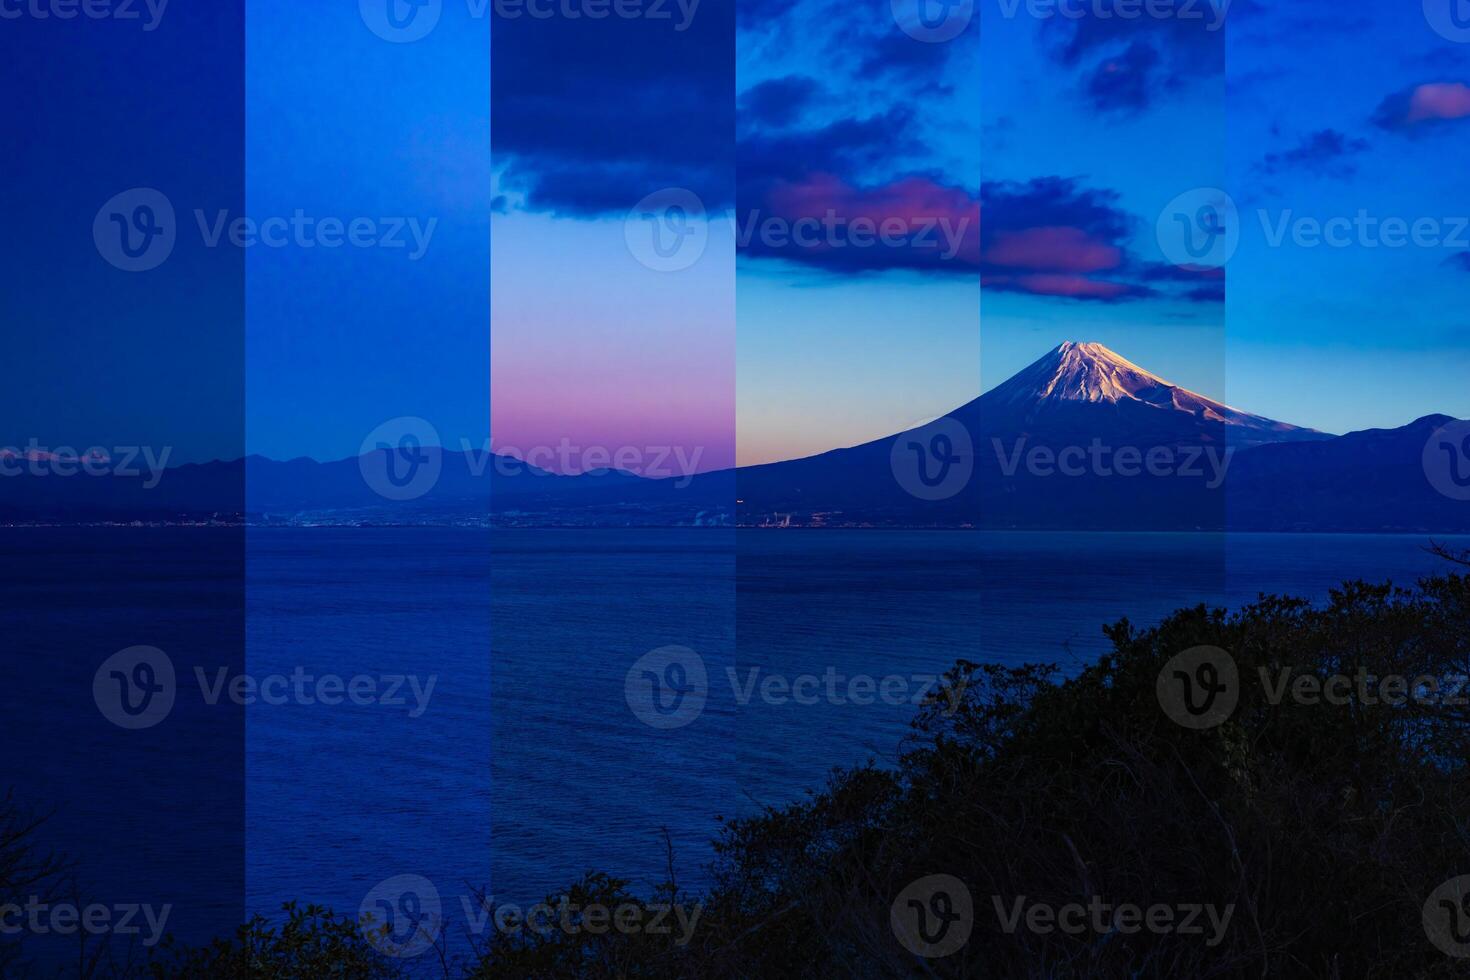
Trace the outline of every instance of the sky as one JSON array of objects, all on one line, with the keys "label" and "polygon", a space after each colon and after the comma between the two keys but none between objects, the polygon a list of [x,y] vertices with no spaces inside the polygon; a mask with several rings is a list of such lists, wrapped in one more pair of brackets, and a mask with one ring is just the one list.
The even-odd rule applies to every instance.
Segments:
[{"label": "sky", "polygon": [[247,441],[251,451],[275,458],[339,459],[356,455],[373,428],[404,416],[428,422],[422,441],[481,448],[489,436],[490,212],[493,192],[490,162],[489,21],[472,17],[464,4],[446,3],[433,30],[412,42],[388,41],[371,29],[357,4],[249,0],[245,72],[247,214],[256,220],[295,215],[369,222],[363,241],[382,245],[321,247],[309,236],[282,247],[245,247],[247,289],[246,374]]},{"label": "sky", "polygon": [[224,0],[210,9],[183,4],[148,31],[141,21],[7,18],[0,25],[7,42],[0,69],[7,100],[0,210],[5,215],[0,255],[6,274],[0,298],[5,340],[6,382],[0,386],[0,445],[10,448],[173,447],[202,456],[239,456],[243,451],[243,265],[240,255],[181,237],[166,264],[147,272],[125,272],[102,259],[93,227],[105,202],[136,187],[155,188],[185,207],[240,209],[243,196],[243,7]]},{"label": "sky", "polygon": [[[1114,0],[847,3],[839,0],[720,0],[661,5],[662,17],[507,17],[474,3],[444,0],[404,32],[383,20],[378,6],[251,0],[247,10],[210,16],[171,6],[158,25],[20,20],[29,43],[0,70],[21,99],[5,212],[36,233],[5,238],[5,260],[31,288],[6,292],[12,356],[29,382],[8,389],[5,444],[171,445],[175,462],[259,453],[276,458],[354,456],[380,423],[408,416],[442,444],[522,453],[560,445],[570,473],[585,450],[681,451],[702,470],[800,456],[881,436],[953,410],[1065,340],[1097,340],[1163,377],[1253,412],[1333,432],[1402,424],[1434,411],[1470,417],[1466,372],[1470,235],[1457,214],[1470,211],[1470,38],[1440,6],[1157,2],[1163,16],[1123,17]],[[160,267],[131,273],[112,265],[91,232],[113,194],[157,189],[176,212],[177,244]],[[208,238],[218,215],[261,225],[245,245]],[[268,245],[262,223],[296,216],[312,230]],[[323,220],[362,224],[363,245],[330,245]],[[1386,221],[1420,229],[1419,241],[1391,245]],[[1346,238],[1314,243],[1311,225],[1335,222]]]},{"label": "sky", "polygon": [[[1417,7],[1344,14],[1337,3],[1180,5],[1173,17],[1124,19],[1109,2],[1050,7],[988,0],[946,40],[927,36],[913,5],[879,9],[828,0],[741,3],[734,18],[734,173],[729,172],[724,112],[692,113],[687,101],[724,103],[729,67],[723,30],[710,31],[705,57],[690,56],[702,40],[651,37],[663,59],[616,44],[579,51],[573,80],[530,71],[538,46],[517,44],[517,60],[495,76],[536,77],[535,99],[497,86],[493,106],[516,100],[514,133],[496,141],[497,171],[512,194],[497,217],[495,243],[519,253],[494,280],[494,353],[515,367],[496,371],[495,427],[519,430],[535,417],[602,439],[643,429],[667,439],[669,416],[682,418],[691,439],[718,441],[734,390],[733,455],[742,464],[796,457],[885,435],[965,403],[1065,340],[1098,340],[1168,379],[1255,412],[1332,432],[1403,424],[1427,413],[1467,414],[1465,291],[1470,284],[1470,241],[1456,245],[1455,202],[1470,200],[1461,160],[1470,134],[1470,47],[1439,33]],[[666,186],[693,191],[708,214],[708,247],[690,267],[649,276],[618,249],[616,227],[633,201]],[[1296,236],[1302,220],[1353,219],[1361,211],[1370,219],[1432,220],[1441,242],[1389,248],[1370,230],[1332,248]],[[1177,221],[1231,201],[1234,252],[1190,260]],[[906,221],[893,242],[862,247],[839,239],[858,219]],[[762,233],[833,214],[839,238],[806,245]],[[921,226],[938,218],[963,231],[954,250],[925,247]],[[678,350],[686,387],[675,386],[655,353]],[[625,83],[597,86],[580,81],[628,72]],[[544,259],[560,253],[573,267],[552,269]],[[625,128],[599,129],[604,109]],[[724,10],[700,8],[723,28]],[[733,338],[728,276],[733,252]],[[609,415],[584,408],[583,391]],[[680,94],[660,103],[648,88]]]}]

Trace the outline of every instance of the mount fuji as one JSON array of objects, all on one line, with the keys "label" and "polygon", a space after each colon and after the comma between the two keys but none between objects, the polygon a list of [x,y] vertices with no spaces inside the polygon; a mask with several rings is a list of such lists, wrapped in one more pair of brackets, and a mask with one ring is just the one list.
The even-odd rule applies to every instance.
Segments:
[{"label": "mount fuji", "polygon": [[[1332,440],[1331,435],[1241,411],[1167,381],[1097,343],[1065,342],[997,387],[939,419],[893,436],[799,460],[737,470],[741,523],[901,523],[910,525],[1096,529],[1222,527],[1226,522],[1227,495],[1221,489],[1239,453],[1264,445]],[[968,474],[931,488],[947,453],[952,474],[958,470]]]}]

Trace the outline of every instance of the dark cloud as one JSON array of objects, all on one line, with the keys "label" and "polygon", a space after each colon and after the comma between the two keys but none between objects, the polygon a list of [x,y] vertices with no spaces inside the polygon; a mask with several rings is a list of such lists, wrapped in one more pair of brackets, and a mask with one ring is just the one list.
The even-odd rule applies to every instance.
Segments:
[{"label": "dark cloud", "polygon": [[[1201,16],[1194,18],[1171,17],[1121,16],[1104,0],[1101,4],[1082,4],[1083,16],[1054,18],[1052,22],[1070,26],[1070,34],[1057,49],[1057,56],[1062,64],[1075,67],[1087,61],[1136,44],[1143,44],[1169,54],[1171,60],[1183,67],[1192,67],[1202,73],[1218,74],[1224,67],[1224,27],[1210,28],[1216,20],[1207,3],[1195,8]],[[1128,0],[1114,0],[1113,6],[1128,4]]]},{"label": "dark cloud", "polygon": [[959,40],[938,44],[921,42],[894,28],[874,39],[862,39],[867,45],[861,64],[861,74],[871,77],[903,76],[915,81],[919,88],[930,82],[939,69],[946,63]]},{"label": "dark cloud", "polygon": [[[1128,242],[1140,222],[1119,208],[1117,192],[1081,186],[1076,180],[1059,177],[984,183],[978,194],[946,183],[933,175],[913,174],[887,181],[862,183],[821,171],[773,181],[759,198],[744,197],[736,220],[743,258],[783,261],[843,277],[899,270],[933,275],[978,278],[984,289],[1110,303],[1161,295],[1217,303],[1223,296],[1223,273],[1193,272],[1139,262],[1128,252]],[[887,227],[892,231],[886,238],[877,234]]]},{"label": "dark cloud", "polygon": [[1150,107],[1162,93],[1187,88],[1193,79],[1219,76],[1224,69],[1226,23],[1257,9],[1244,0],[1219,9],[1208,0],[1192,5],[1176,3],[1173,16],[1147,17],[1148,6],[1132,0],[1098,0],[1098,2],[1071,6],[1069,16],[1056,15],[1043,21],[1043,28],[1051,37],[1049,50],[1060,66],[1078,73],[1085,98],[1102,109],[1137,111]]},{"label": "dark cloud", "polygon": [[893,172],[904,158],[923,155],[928,149],[917,135],[913,111],[906,107],[897,107],[866,118],[843,118],[818,128],[790,131],[755,131],[742,136],[737,147],[738,198],[741,207],[757,206],[777,181],[796,182],[813,173],[833,174],[854,181],[874,172]]},{"label": "dark cloud", "polygon": [[780,19],[792,10],[794,5],[790,0],[740,0],[736,5],[738,26],[741,31],[754,31],[758,32],[772,30]]},{"label": "dark cloud", "polygon": [[[501,189],[524,209],[572,217],[590,217],[623,212],[648,194],[669,186],[692,190],[711,212],[732,207],[747,190],[820,170],[844,175],[897,173],[928,150],[915,133],[911,104],[919,93],[944,89],[940,74],[959,44],[923,44],[902,33],[884,8],[881,19],[840,0],[794,4],[781,0],[701,0],[687,26],[678,3],[663,4],[671,19],[502,18],[492,33],[492,152],[502,174]],[[732,100],[738,28],[743,43],[788,44],[795,24],[826,24],[826,42],[852,75],[882,81],[891,96],[817,128],[803,126],[818,108],[832,112],[833,95],[814,79],[798,75],[762,82]]]},{"label": "dark cloud", "polygon": [[1350,138],[1337,130],[1325,129],[1309,135],[1297,146],[1284,152],[1267,154],[1258,165],[1258,170],[1265,175],[1275,175],[1286,171],[1301,170],[1324,176],[1349,177],[1357,170],[1349,158],[1367,150],[1370,144],[1363,138]]},{"label": "dark cloud", "polygon": [[1177,294],[1180,298],[1193,302],[1208,303],[1223,303],[1225,299],[1225,286],[1226,276],[1224,267],[1198,269],[1178,266],[1166,263],[1148,263],[1139,271],[1139,278],[1146,282],[1182,287],[1182,291]]},{"label": "dark cloud", "polygon": [[492,154],[505,165],[505,190],[525,193],[527,209],[580,216],[624,211],[651,192],[670,186],[690,188],[711,208],[733,205],[735,105],[730,90],[735,74],[735,0],[702,0],[686,27],[677,4],[664,4],[670,19],[604,19],[534,18],[498,19],[492,35]]},{"label": "dark cloud", "polygon": [[741,126],[757,130],[770,128],[779,129],[786,128],[799,121],[821,91],[819,83],[808,76],[791,75],[762,82],[752,87],[740,96],[739,105]]},{"label": "dark cloud", "polygon": [[1159,55],[1150,45],[1136,41],[1120,55],[1104,59],[1094,70],[1087,86],[1087,95],[1095,107],[1106,110],[1137,111],[1149,105],[1156,70],[1159,64]]}]

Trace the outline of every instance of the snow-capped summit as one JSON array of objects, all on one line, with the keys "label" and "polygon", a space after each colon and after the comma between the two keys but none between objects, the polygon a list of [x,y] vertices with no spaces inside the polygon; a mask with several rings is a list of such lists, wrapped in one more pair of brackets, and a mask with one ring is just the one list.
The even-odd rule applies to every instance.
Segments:
[{"label": "snow-capped summit", "polygon": [[1116,401],[1126,398],[1155,402],[1159,392],[1166,392],[1173,386],[1100,344],[1067,341],[1014,377],[1003,386],[1007,391],[1008,399],[1053,398],[1086,401]]},{"label": "snow-capped summit", "polygon": [[1323,434],[1239,410],[1171,383],[1132,362],[1099,343],[1067,341],[973,403],[983,416],[1016,418],[1030,424],[1055,411],[1074,411],[1087,404],[1114,409],[1140,421],[1163,422],[1171,412],[1197,423],[1218,424],[1235,439],[1247,443],[1319,438]]}]

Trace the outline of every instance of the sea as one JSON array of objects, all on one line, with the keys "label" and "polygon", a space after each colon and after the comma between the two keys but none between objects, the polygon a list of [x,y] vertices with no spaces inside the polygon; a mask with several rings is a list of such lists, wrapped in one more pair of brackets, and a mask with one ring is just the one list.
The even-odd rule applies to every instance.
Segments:
[{"label": "sea", "polygon": [[[1126,618],[1140,629],[1196,603],[1235,609],[1265,593],[1323,599],[1344,580],[1411,582],[1449,568],[1420,536],[1080,533],[804,529],[624,529],[89,527],[3,529],[9,683],[0,688],[10,814],[44,817],[32,838],[67,864],[74,901],[106,906],[116,924],[129,906],[170,909],[164,926],[105,937],[111,955],[146,955],[153,932],[197,943],[256,913],[278,921],[285,902],[316,903],[352,918],[374,908],[436,911],[451,952],[466,952],[490,925],[474,913],[485,899],[527,907],[597,870],[643,895],[670,878],[689,896],[708,885],[722,822],[801,802],[843,767],[895,764],[921,700],[956,661],[1055,664],[1060,672],[1078,671],[1110,648],[1102,626]],[[74,955],[89,939],[52,929],[26,947],[40,959]],[[146,685],[157,690],[148,710],[134,715]]]}]

